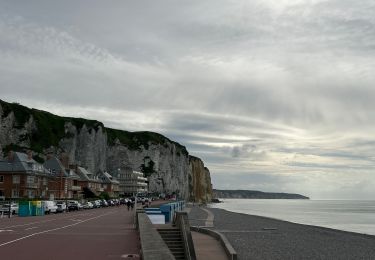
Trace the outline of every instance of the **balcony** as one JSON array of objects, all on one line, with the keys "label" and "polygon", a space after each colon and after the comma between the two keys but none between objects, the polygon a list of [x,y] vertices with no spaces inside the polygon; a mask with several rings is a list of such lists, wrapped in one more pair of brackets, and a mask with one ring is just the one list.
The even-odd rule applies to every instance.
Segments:
[{"label": "balcony", "polygon": [[39,186],[38,183],[26,183],[26,188],[36,189],[40,187]]},{"label": "balcony", "polygon": [[81,186],[73,186],[75,185],[71,186],[70,190],[75,191],[81,191]]}]

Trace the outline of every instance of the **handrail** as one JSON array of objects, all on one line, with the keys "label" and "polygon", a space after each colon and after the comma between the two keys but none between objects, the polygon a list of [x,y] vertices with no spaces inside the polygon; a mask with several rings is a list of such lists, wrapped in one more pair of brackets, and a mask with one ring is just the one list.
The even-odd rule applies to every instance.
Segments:
[{"label": "handrail", "polygon": [[187,212],[176,212],[175,219],[175,223],[176,225],[180,230],[182,234],[182,238],[184,243],[185,251],[185,258],[188,260],[196,260],[196,257],[195,250],[191,233],[190,228]]}]

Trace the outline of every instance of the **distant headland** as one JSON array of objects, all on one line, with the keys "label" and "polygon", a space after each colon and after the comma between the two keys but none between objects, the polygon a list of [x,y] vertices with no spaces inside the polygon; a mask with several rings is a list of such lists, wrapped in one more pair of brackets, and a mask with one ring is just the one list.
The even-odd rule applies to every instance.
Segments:
[{"label": "distant headland", "polygon": [[228,198],[249,199],[308,199],[310,198],[299,194],[281,193],[264,192],[251,190],[221,190],[215,189],[213,190],[214,198]]}]

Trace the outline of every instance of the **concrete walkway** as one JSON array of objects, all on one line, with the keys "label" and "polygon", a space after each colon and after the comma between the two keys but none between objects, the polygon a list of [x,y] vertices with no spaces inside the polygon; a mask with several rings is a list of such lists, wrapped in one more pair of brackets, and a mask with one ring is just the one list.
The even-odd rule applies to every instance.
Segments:
[{"label": "concrete walkway", "polygon": [[199,232],[195,232],[193,231],[191,232],[195,249],[196,253],[196,256],[198,260],[214,259],[215,260],[227,260],[229,259],[219,241],[212,237],[208,235]]},{"label": "concrete walkway", "polygon": [[[229,259],[223,247],[220,242],[211,236],[204,234],[200,232],[191,231],[192,236],[197,258],[199,260],[213,259],[218,260],[227,260]],[[201,220],[205,225],[207,227],[213,227],[214,216],[209,210],[202,208],[199,210],[203,210],[208,216]],[[184,210],[189,214],[192,208],[187,206]]]}]

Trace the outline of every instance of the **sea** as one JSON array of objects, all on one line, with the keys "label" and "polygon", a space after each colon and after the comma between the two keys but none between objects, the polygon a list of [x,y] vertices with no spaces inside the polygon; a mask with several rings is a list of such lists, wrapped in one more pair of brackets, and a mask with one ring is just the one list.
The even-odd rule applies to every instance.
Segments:
[{"label": "sea", "polygon": [[375,200],[366,200],[362,201],[358,200],[297,200],[275,199],[221,199],[222,203],[211,204],[210,207],[224,209],[232,212],[243,213],[251,215],[263,216],[295,223],[318,226],[347,231],[364,234],[375,235]]}]

